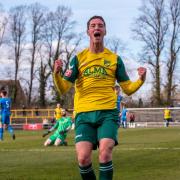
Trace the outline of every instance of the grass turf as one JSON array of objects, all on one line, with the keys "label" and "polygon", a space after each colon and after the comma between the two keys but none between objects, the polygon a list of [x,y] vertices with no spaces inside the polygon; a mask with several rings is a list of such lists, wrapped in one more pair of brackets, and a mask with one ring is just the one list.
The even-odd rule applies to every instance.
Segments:
[{"label": "grass turf", "polygon": [[[114,180],[171,180],[180,180],[180,128],[157,128],[155,129],[120,129],[119,134],[119,145],[114,148],[113,156],[114,174]],[[9,180],[50,180],[48,179],[56,180],[79,180],[80,177],[75,155],[74,140],[74,132],[69,133],[68,138],[68,146],[52,147],[43,147],[44,138],[42,138],[42,131],[16,131],[17,138],[14,142],[6,132],[4,141],[0,142],[0,179]],[[93,166],[98,177],[98,151],[93,151]]]}]

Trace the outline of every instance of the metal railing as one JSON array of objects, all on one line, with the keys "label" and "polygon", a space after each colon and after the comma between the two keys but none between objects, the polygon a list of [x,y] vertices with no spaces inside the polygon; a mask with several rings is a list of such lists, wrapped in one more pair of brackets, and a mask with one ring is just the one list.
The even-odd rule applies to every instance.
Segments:
[{"label": "metal railing", "polygon": [[19,120],[24,122],[20,122],[23,124],[28,124],[28,121],[33,119],[34,121],[38,120],[42,120],[43,122],[43,119],[52,119],[54,116],[54,109],[18,109],[16,109],[11,110],[10,122],[11,124],[16,121]]}]

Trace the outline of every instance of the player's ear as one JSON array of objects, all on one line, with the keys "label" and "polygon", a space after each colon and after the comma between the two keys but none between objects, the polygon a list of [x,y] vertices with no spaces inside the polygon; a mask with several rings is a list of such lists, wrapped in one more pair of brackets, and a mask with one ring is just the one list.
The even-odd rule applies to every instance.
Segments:
[{"label": "player's ear", "polygon": [[89,29],[86,30],[88,31],[86,31],[88,36],[89,36]]},{"label": "player's ear", "polygon": [[105,36],[106,34],[106,28],[104,34]]}]

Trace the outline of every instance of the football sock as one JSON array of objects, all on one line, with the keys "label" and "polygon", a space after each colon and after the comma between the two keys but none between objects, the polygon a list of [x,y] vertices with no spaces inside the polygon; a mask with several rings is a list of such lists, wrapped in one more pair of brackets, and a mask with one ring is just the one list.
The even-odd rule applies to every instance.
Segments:
[{"label": "football sock", "polygon": [[90,164],[90,165],[82,167],[83,166],[79,166],[81,176],[83,180],[96,180],[96,177],[92,168],[92,164]]},{"label": "football sock", "polygon": [[0,128],[0,140],[3,140],[3,128]]},{"label": "football sock", "polygon": [[9,124],[7,129],[11,136],[13,136],[14,135],[14,131],[11,125],[10,126]]},{"label": "football sock", "polygon": [[100,163],[99,172],[99,179],[102,180],[112,180],[113,176],[113,165],[111,160],[110,162],[104,163]]}]

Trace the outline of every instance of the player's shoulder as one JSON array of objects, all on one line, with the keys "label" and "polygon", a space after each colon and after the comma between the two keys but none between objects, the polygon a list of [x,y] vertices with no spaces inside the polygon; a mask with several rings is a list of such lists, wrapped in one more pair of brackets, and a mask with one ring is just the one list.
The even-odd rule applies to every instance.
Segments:
[{"label": "player's shoulder", "polygon": [[118,55],[114,52],[107,48],[104,48],[104,53],[110,55],[112,55],[118,57]]},{"label": "player's shoulder", "polygon": [[2,98],[1,97],[0,102],[4,103],[6,100],[6,98]]},{"label": "player's shoulder", "polygon": [[108,54],[112,54],[116,55],[116,53],[115,53],[109,49],[105,47],[104,49],[104,53]]},{"label": "player's shoulder", "polygon": [[119,57],[118,55],[109,49],[108,48],[104,48],[104,53],[106,58],[107,56],[107,58],[112,60],[113,61],[117,62],[117,61]]},{"label": "player's shoulder", "polygon": [[89,50],[90,49],[86,48],[82,50],[83,51],[78,52],[76,56],[77,56],[78,59],[80,59],[88,54]]},{"label": "player's shoulder", "polygon": [[116,59],[120,62],[124,62],[123,61],[121,57],[121,55],[117,54],[109,49],[107,48],[104,49],[105,54],[108,54],[108,56],[111,56]]}]

